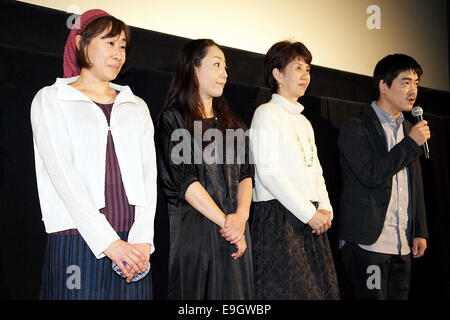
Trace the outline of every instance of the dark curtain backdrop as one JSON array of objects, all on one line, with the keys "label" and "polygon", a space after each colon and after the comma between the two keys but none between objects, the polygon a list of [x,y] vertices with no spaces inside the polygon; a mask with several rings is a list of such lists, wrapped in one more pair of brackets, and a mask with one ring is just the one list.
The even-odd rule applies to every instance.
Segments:
[{"label": "dark curtain backdrop", "polygon": [[[0,35],[0,93],[3,98],[0,107],[0,244],[0,299],[35,299],[39,293],[41,265],[45,247],[46,236],[41,216],[36,185],[32,136],[29,114],[31,102],[37,91],[44,86],[54,84],[55,78],[62,75],[62,53],[68,30],[64,28],[68,13],[16,2],[0,3],[0,25],[4,31]],[[447,231],[450,226],[450,174],[449,170],[450,122],[450,93],[426,88],[420,88],[418,102],[425,110],[424,116],[429,122],[432,132],[432,138],[429,142],[431,160],[422,160],[425,196],[430,237],[426,254],[423,258],[413,261],[410,299],[429,299],[450,298],[450,235]],[[344,274],[338,245],[337,226],[339,221],[340,171],[336,141],[340,126],[346,119],[360,111],[363,106],[372,99],[371,78],[364,76],[312,65],[311,85],[306,96],[299,101],[305,106],[304,114],[311,122],[315,130],[318,151],[331,201],[335,212],[334,226],[330,229],[329,234],[343,299],[352,299],[353,295]],[[189,40],[132,27],[132,45],[128,59],[129,70],[117,79],[116,83],[129,85],[134,93],[146,101],[154,121],[162,106],[170,81],[177,51]],[[265,87],[263,79],[263,55],[230,48],[224,48],[230,70],[229,82],[225,89],[225,97],[235,112],[249,125],[255,108],[270,99],[270,90]],[[167,206],[163,195],[159,193],[155,225],[155,244],[157,249],[151,257],[154,285],[154,295],[156,299],[165,299],[167,294],[167,267],[169,242]]]}]

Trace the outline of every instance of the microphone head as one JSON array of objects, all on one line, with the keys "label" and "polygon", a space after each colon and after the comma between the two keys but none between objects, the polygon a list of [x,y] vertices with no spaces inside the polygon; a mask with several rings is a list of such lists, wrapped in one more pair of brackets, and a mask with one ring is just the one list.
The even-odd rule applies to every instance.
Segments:
[{"label": "microphone head", "polygon": [[414,117],[422,116],[423,114],[423,109],[419,106],[415,106],[412,110],[411,112]]}]

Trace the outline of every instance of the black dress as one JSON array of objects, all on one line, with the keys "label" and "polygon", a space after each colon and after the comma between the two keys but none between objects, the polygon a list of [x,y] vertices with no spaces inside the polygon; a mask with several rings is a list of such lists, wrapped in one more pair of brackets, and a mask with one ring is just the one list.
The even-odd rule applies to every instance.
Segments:
[{"label": "black dress", "polygon": [[255,298],[263,300],[331,300],[339,299],[339,290],[335,268],[328,238],[326,233],[318,236],[312,233],[312,228],[302,222],[289,211],[277,200],[273,199],[268,201],[255,202],[251,228],[253,244],[253,252],[255,280]]},{"label": "black dress", "polygon": [[[199,181],[219,207],[225,214],[234,213],[237,208],[238,185],[243,179],[254,176],[254,167],[248,163],[248,140],[246,144],[246,160],[244,164],[206,164],[203,160],[201,164],[194,164],[194,146],[193,139],[187,144],[191,146],[190,163],[175,164],[172,158],[173,147],[179,146],[181,140],[171,141],[172,133],[177,129],[184,129],[184,122],[180,113],[173,107],[167,109],[162,115],[157,126],[157,149],[158,171],[163,190],[168,203],[170,230],[169,279],[168,295],[170,299],[253,299],[253,270],[251,252],[251,240],[247,223],[244,234],[247,244],[247,249],[241,258],[236,260],[230,255],[237,251],[236,247],[225,240],[221,235],[218,226],[193,208],[184,198],[187,189],[192,182]],[[216,118],[203,120],[202,125],[208,128],[217,128],[218,124]],[[209,145],[217,141],[202,145],[202,150]],[[189,134],[184,138],[193,136]]]}]

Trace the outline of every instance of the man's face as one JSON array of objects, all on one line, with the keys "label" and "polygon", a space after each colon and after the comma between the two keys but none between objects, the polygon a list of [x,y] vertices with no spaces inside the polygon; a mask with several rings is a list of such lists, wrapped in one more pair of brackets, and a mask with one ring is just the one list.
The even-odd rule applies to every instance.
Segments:
[{"label": "man's face", "polygon": [[411,111],[412,108],[416,100],[418,90],[419,80],[418,76],[414,70],[408,70],[400,73],[393,81],[390,88],[387,85],[382,79],[380,82],[380,94],[387,103],[391,112],[394,114],[404,111]]}]

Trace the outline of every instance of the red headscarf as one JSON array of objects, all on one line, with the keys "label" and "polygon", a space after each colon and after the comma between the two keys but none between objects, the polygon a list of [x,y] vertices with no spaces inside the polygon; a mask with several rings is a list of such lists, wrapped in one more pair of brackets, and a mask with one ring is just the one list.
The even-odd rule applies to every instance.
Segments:
[{"label": "red headscarf", "polygon": [[86,27],[90,23],[98,18],[111,15],[104,11],[99,9],[93,9],[85,12],[80,16],[76,20],[74,26],[69,34],[65,47],[64,52],[63,61],[64,77],[66,78],[73,77],[79,75],[81,71],[77,61],[76,52],[76,36],[80,34]]}]

